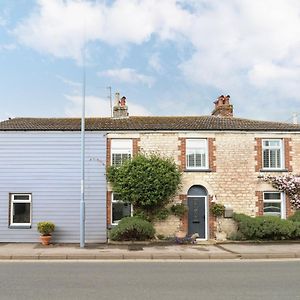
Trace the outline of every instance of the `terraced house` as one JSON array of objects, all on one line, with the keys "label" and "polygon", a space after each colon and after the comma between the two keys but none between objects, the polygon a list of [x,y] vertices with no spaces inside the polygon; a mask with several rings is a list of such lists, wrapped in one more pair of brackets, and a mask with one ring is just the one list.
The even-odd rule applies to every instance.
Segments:
[{"label": "terraced house", "polygon": [[[120,99],[117,93],[113,118],[87,118],[86,123],[86,220],[87,242],[105,242],[107,229],[117,223],[122,217],[133,214],[132,207],[122,202],[118,195],[114,195],[105,175],[106,166],[120,164],[140,151],[159,153],[173,158],[183,172],[183,180],[181,190],[173,201],[179,203],[187,203],[188,211],[182,220],[171,215],[166,221],[156,223],[157,233],[170,236],[180,229],[186,230],[189,234],[198,233],[201,239],[215,238],[216,233],[216,221],[209,211],[212,202],[223,203],[228,211],[241,212],[252,216],[267,214],[285,218],[293,212],[285,194],[275,190],[268,184],[260,179],[262,174],[270,174],[281,175],[289,172],[297,173],[300,167],[300,126],[294,124],[260,121],[237,118],[233,116],[233,107],[228,96],[221,96],[214,102],[215,108],[210,116],[174,117],[153,116],[149,117],[129,116],[125,97]],[[0,122],[0,241],[37,241],[36,222],[44,220],[52,220],[58,226],[53,238],[58,242],[79,242],[80,162],[80,119],[17,118]],[[227,235],[235,229],[231,218],[223,218],[221,228]]]}]

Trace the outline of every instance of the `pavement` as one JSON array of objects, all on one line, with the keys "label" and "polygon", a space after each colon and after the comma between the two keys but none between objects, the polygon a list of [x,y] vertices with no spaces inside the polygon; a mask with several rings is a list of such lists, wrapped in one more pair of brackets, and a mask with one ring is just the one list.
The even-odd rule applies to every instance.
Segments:
[{"label": "pavement", "polygon": [[289,243],[284,242],[280,243],[224,243],[210,244],[210,243],[191,245],[184,245],[144,244],[87,244],[85,248],[80,248],[78,244],[54,244],[47,246],[43,246],[38,243],[0,243],[0,260],[97,260],[189,260],[193,259],[197,260],[252,259],[300,259],[300,242],[294,243]]}]

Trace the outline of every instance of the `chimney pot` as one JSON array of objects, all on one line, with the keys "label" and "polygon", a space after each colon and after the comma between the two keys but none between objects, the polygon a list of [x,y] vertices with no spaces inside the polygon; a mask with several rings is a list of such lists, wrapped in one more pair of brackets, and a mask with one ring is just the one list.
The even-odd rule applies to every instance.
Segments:
[{"label": "chimney pot", "polygon": [[113,118],[118,119],[124,118],[128,118],[129,116],[128,111],[128,107],[126,104],[126,98],[124,95],[120,100],[120,93],[116,92],[118,93],[115,93],[115,101],[113,109]]},{"label": "chimney pot", "polygon": [[212,113],[213,116],[224,117],[233,117],[233,106],[234,105],[230,104],[230,95],[225,96],[223,95],[222,95],[218,97],[216,101],[214,101],[215,107]]}]

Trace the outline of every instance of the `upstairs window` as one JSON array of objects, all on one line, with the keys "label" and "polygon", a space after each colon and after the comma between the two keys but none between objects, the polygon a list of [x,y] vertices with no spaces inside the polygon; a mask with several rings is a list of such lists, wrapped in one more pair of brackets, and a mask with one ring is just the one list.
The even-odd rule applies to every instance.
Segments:
[{"label": "upstairs window", "polygon": [[186,168],[189,169],[207,169],[208,167],[208,149],[207,140],[205,139],[187,139],[186,142]]},{"label": "upstairs window", "polygon": [[279,217],[284,218],[284,206],[283,204],[284,194],[280,192],[264,192],[263,197],[263,211],[264,215],[274,216],[278,216]]},{"label": "upstairs window", "polygon": [[19,227],[25,226],[23,227],[31,226],[31,194],[11,194],[10,197],[10,226],[21,226]]},{"label": "upstairs window", "polygon": [[119,166],[123,164],[125,160],[131,159],[132,155],[132,140],[128,139],[113,139],[111,142],[111,165],[114,166]]},{"label": "upstairs window", "polygon": [[282,140],[278,139],[272,139],[268,140],[262,140],[263,169],[282,169],[284,168],[283,157],[283,145]]},{"label": "upstairs window", "polygon": [[120,198],[118,194],[112,194],[111,211],[111,224],[113,225],[117,225],[120,220],[125,217],[131,216],[132,214],[132,205],[128,203],[124,203]]}]

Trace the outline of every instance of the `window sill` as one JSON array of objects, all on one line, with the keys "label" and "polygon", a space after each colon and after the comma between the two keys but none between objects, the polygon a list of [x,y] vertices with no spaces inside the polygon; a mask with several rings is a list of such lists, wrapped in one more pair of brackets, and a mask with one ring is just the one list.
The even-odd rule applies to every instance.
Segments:
[{"label": "window sill", "polygon": [[258,172],[289,172],[289,170],[287,169],[262,169]]},{"label": "window sill", "polygon": [[30,225],[9,225],[9,229],[31,229],[32,226]]},{"label": "window sill", "polygon": [[212,172],[212,170],[210,169],[186,169],[182,172]]}]

